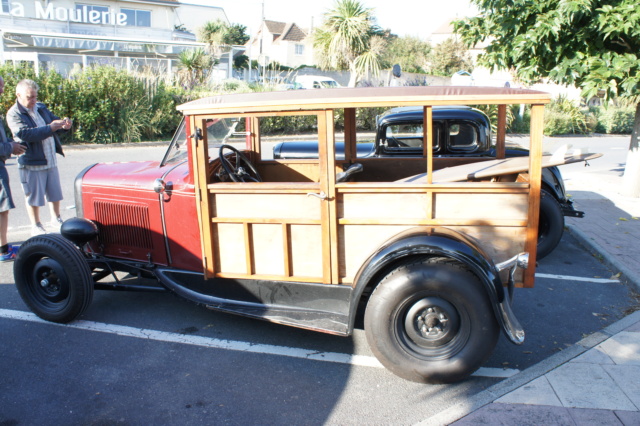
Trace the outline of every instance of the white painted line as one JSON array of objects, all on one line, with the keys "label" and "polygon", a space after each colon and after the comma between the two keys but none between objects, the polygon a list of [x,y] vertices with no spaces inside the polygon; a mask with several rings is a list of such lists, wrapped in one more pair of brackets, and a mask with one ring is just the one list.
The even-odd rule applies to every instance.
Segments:
[{"label": "white painted line", "polygon": [[[201,336],[197,336],[111,324],[80,320],[67,324],[62,324],[50,322],[41,319],[33,313],[13,310],[0,309],[0,317],[4,318],[38,323],[118,335],[123,336],[157,341],[190,345],[220,349],[262,354],[285,356],[304,359],[368,367],[384,368],[375,357],[327,352],[321,352],[297,348],[218,339]],[[481,368],[472,375],[478,377],[494,377],[501,378],[510,377],[517,374],[520,370],[488,368]]]},{"label": "white painted line", "polygon": [[475,372],[472,376],[481,377],[506,378],[512,377],[521,371],[517,369],[510,369],[482,367]]},{"label": "white painted line", "polygon": [[536,273],[534,277],[544,278],[564,280],[577,281],[583,282],[602,283],[618,283],[621,282],[617,279],[605,279],[599,278],[581,277],[561,275],[549,274],[540,273]]}]

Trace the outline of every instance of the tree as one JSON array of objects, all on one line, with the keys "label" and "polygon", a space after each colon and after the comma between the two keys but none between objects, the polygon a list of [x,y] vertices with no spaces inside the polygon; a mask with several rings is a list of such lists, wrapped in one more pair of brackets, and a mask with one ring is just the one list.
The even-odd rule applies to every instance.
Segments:
[{"label": "tree", "polygon": [[207,77],[211,67],[214,63],[213,59],[201,48],[196,49],[183,50],[178,56],[178,71],[177,73],[179,84],[185,88],[190,89],[199,84],[203,84]]},{"label": "tree", "polygon": [[210,53],[216,56],[220,55],[222,46],[225,44],[224,39],[227,32],[227,24],[220,20],[208,21],[198,30],[199,40],[208,45],[208,49]]},{"label": "tree", "polygon": [[246,34],[246,26],[237,23],[227,26],[226,31],[223,38],[223,43],[227,45],[242,45],[246,44],[250,40],[250,36]]},{"label": "tree", "polygon": [[573,85],[581,88],[586,99],[602,93],[607,100],[617,97],[631,99],[636,105],[635,121],[628,152],[623,185],[623,194],[634,197],[640,197],[640,152],[638,143],[640,128],[640,12],[636,0],[540,0],[532,2],[505,0],[471,0],[479,9],[479,16],[455,22],[455,28],[467,45],[472,46],[485,41],[489,43],[479,61],[486,66],[502,69],[513,69],[523,82],[536,82],[543,78],[560,84]]},{"label": "tree", "polygon": [[411,73],[426,73],[427,69],[426,65],[428,56],[431,51],[431,44],[418,38],[409,36],[405,37],[394,37],[392,36],[383,55],[384,62],[386,67],[390,67],[395,64],[400,65],[403,71]]},{"label": "tree", "polygon": [[437,75],[449,77],[458,71],[466,70],[470,72],[473,68],[473,63],[466,47],[463,42],[452,37],[437,45],[433,50],[429,56],[427,64],[428,70],[432,75]]},{"label": "tree", "polygon": [[348,69],[350,73],[349,87],[355,87],[360,78],[368,73],[378,75],[381,68],[381,57],[384,45],[383,34],[375,23],[372,9],[366,8],[357,0],[338,0],[332,9],[325,13],[323,24],[313,32],[313,42],[320,67],[324,69]]}]

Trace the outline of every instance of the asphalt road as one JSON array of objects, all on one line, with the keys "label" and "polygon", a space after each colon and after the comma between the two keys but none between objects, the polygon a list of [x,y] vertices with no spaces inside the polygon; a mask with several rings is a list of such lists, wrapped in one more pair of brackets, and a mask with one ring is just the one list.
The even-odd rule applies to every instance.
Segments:
[{"label": "asphalt road", "polygon": [[[210,311],[167,293],[156,294],[96,291],[93,303],[79,321],[65,326],[42,322],[30,313],[15,290],[11,263],[0,263],[0,424],[280,424],[411,424],[427,418],[540,361],[624,316],[634,301],[628,288],[612,277],[613,273],[576,243],[567,233],[555,253],[539,262],[535,289],[516,289],[514,308],[528,335],[523,346],[512,345],[502,336],[489,362],[470,379],[454,385],[422,385],[402,380],[376,364],[361,329],[346,339]],[[161,148],[112,148],[108,149],[67,150],[67,157],[61,161],[65,208],[73,206],[72,185],[75,175],[91,162],[160,158]],[[28,237],[28,221],[23,207],[11,212],[10,239],[16,243]],[[13,185],[18,205],[23,200],[18,185]],[[17,181],[15,165],[8,165],[13,182]],[[65,217],[74,216],[73,209],[66,209]]]}]

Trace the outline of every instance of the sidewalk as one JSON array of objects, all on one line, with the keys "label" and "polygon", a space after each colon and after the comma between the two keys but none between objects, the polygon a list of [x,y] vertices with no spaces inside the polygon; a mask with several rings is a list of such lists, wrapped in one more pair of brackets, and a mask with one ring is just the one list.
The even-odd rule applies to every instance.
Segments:
[{"label": "sidewalk", "polygon": [[[590,336],[571,347],[474,396],[464,403],[452,407],[420,423],[422,425],[556,425],[640,425],[640,310]],[[616,175],[579,173],[575,175],[564,175],[568,193],[572,195],[577,209],[586,212],[584,219],[566,218],[567,230],[614,271],[620,274],[620,279],[640,291],[640,200],[623,197],[618,192],[622,179]]]}]

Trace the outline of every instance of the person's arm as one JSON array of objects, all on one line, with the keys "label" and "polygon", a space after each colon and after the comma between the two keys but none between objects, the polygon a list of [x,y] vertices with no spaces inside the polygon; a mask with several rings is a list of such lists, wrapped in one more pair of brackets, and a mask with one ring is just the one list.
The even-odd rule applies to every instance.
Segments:
[{"label": "person's arm", "polygon": [[54,130],[51,125],[36,127],[31,127],[31,123],[26,121],[17,108],[11,108],[8,112],[6,117],[7,123],[13,134],[14,138],[27,143],[27,144],[39,142],[49,137],[53,136]]},{"label": "person's arm", "polygon": [[13,149],[13,144],[10,142],[0,142],[0,157],[5,159],[10,157],[12,153]]}]

